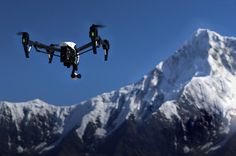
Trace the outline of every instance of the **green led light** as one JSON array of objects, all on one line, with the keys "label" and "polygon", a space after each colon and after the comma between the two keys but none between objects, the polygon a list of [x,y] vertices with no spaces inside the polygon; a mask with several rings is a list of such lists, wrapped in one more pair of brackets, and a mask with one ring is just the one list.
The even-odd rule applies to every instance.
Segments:
[{"label": "green led light", "polygon": [[24,37],[22,41],[24,44],[26,41]]},{"label": "green led light", "polygon": [[94,32],[91,32],[91,36],[94,37],[95,36]]}]

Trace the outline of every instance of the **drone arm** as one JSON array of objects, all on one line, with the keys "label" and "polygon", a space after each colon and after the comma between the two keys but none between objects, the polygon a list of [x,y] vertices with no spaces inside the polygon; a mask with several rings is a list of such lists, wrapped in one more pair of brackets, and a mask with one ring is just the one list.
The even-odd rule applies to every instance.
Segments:
[{"label": "drone arm", "polygon": [[39,50],[37,49],[45,49],[47,51],[55,51],[60,52],[61,50],[61,49],[54,46],[49,45],[51,46],[49,46],[36,41],[33,41],[29,40],[29,46],[34,46],[37,51]]},{"label": "drone arm", "polygon": [[91,42],[88,43],[76,49],[78,53],[79,51],[79,53],[93,46],[93,43]]},{"label": "drone arm", "polygon": [[[57,51],[60,52],[60,49],[54,46],[56,45],[52,44],[50,46],[40,43],[36,41],[33,41],[29,40],[28,43],[28,49],[29,47],[28,52],[32,46],[34,47],[36,51],[41,53],[48,54],[49,63],[51,63],[53,58],[53,56],[61,57],[58,55],[54,54],[56,50]],[[47,51],[43,51],[39,49],[44,49]]]},{"label": "drone arm", "polygon": [[[107,61],[108,59],[108,52],[110,47],[109,42],[108,40],[102,40],[99,36],[96,41],[97,43],[96,47],[95,48],[100,47],[102,45],[104,52],[104,60]],[[92,50],[94,51],[94,45],[93,45],[94,43],[92,42],[90,42],[76,49],[79,54],[80,55],[81,55]]]}]

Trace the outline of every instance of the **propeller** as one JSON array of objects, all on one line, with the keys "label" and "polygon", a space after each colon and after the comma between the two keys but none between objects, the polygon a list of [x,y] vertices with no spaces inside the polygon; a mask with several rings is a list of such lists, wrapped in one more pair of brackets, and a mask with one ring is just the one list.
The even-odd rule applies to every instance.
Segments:
[{"label": "propeller", "polygon": [[17,32],[16,35],[22,35],[23,32]]},{"label": "propeller", "polygon": [[17,32],[16,35],[22,35],[29,34],[27,32]]},{"label": "propeller", "polygon": [[98,46],[101,39],[98,34],[98,28],[102,28],[106,27],[104,25],[96,24],[92,24],[90,27],[89,36],[91,40],[92,44],[93,53],[96,54],[97,52],[97,46]]},{"label": "propeller", "polygon": [[91,24],[93,25],[89,28],[93,27],[92,28],[94,27],[95,28],[104,28],[106,26],[104,25],[96,24]]}]

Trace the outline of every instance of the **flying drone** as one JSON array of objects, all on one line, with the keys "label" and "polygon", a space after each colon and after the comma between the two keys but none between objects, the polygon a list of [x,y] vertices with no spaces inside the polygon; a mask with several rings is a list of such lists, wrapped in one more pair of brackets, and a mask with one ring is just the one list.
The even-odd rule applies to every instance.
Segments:
[{"label": "flying drone", "polygon": [[90,42],[80,47],[76,47],[76,44],[73,42],[62,42],[59,46],[58,44],[54,44],[46,45],[39,42],[30,40],[29,35],[27,32],[18,32],[17,35],[21,35],[22,37],[22,43],[24,50],[26,59],[27,58],[29,58],[29,54],[32,47],[34,47],[37,52],[43,53],[48,55],[49,63],[53,63],[52,62],[54,56],[59,57],[60,57],[60,62],[61,62],[68,68],[72,67],[72,71],[71,76],[72,79],[80,79],[82,75],[77,73],[80,56],[81,55],[88,52],[92,51],[94,53],[92,54],[97,54],[97,48],[102,47],[104,51],[104,60],[107,61],[108,59],[108,52],[110,47],[109,42],[109,41],[105,39],[103,40],[98,34],[98,28],[101,28],[105,26],[101,25],[96,25],[94,24],[90,26],[89,36],[91,40]]}]

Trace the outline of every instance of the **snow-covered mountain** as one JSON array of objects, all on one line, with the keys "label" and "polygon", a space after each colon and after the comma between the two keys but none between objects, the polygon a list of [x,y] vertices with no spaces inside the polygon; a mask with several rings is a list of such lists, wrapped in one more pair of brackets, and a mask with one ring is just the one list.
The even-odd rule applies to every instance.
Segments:
[{"label": "snow-covered mountain", "polygon": [[138,155],[184,155],[225,154],[225,148],[234,137],[235,133],[236,97],[236,38],[230,37],[223,37],[215,32],[205,29],[198,29],[190,40],[185,43],[182,47],[166,60],[160,63],[149,73],[137,82],[109,93],[105,93],[91,99],[72,106],[65,106],[61,107],[48,104],[40,100],[35,100],[23,103],[0,102],[0,155],[61,155]]}]

